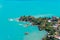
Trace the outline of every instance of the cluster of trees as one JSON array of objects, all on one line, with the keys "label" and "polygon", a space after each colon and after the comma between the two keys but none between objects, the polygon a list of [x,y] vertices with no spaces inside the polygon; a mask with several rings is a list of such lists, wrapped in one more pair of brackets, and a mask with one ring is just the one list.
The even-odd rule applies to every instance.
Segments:
[{"label": "cluster of trees", "polygon": [[41,40],[59,40],[59,39],[52,37],[53,36],[49,37],[47,37],[49,36],[45,37]]},{"label": "cluster of trees", "polygon": [[[47,21],[50,19],[52,19],[52,18],[48,17],[45,17],[41,18],[43,17],[36,18],[32,16],[21,16],[19,19],[19,21],[28,21],[32,23],[32,25],[38,25],[39,26],[38,29],[40,27],[42,29],[47,29],[48,27],[49,25],[49,27],[53,25],[53,24],[57,22],[49,22]],[[53,18],[54,19],[52,21],[54,20],[57,21],[57,19]],[[51,29],[51,28],[50,27],[50,29]]]}]

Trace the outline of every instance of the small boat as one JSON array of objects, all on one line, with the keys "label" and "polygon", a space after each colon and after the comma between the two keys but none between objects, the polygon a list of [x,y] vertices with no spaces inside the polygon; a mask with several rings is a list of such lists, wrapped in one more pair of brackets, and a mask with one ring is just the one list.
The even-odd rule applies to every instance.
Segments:
[{"label": "small boat", "polygon": [[28,35],[28,32],[25,32],[25,35]]}]

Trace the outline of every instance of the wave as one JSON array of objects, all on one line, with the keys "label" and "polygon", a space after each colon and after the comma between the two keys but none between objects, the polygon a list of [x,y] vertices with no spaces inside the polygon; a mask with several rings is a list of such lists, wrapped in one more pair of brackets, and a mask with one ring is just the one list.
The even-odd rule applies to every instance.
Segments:
[{"label": "wave", "polygon": [[42,14],[38,15],[33,16],[37,18],[40,17],[49,17],[54,15],[52,14]]}]

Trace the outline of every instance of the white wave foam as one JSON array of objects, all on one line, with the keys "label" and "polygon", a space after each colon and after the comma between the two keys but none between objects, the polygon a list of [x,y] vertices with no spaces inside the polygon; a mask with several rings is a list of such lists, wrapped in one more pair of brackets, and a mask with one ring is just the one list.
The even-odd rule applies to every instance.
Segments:
[{"label": "white wave foam", "polygon": [[52,15],[54,14],[41,14],[39,15],[35,15],[36,18],[41,17],[53,16]]},{"label": "white wave foam", "polygon": [[12,18],[7,19],[10,21],[14,21],[14,19]]},{"label": "white wave foam", "polygon": [[23,26],[23,24],[18,24],[21,26]]},{"label": "white wave foam", "polygon": [[27,27],[26,25],[20,24],[19,23],[20,26]]},{"label": "white wave foam", "polygon": [[12,21],[20,22],[19,21],[18,19],[20,18],[10,18],[7,20]]}]

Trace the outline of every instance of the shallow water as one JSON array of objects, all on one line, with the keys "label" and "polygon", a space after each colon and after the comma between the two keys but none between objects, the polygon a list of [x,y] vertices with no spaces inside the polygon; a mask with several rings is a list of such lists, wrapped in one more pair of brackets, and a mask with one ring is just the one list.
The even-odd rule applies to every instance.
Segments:
[{"label": "shallow water", "polygon": [[[38,29],[39,28],[30,26],[26,28],[23,26],[18,25],[20,24],[20,23],[13,21],[11,22],[7,19],[11,18],[15,18],[25,15],[31,15],[36,17],[43,16],[60,16],[60,1],[58,0],[57,1],[55,0],[47,1],[49,0],[44,1],[46,0],[40,1],[26,1],[22,0],[24,1],[18,0],[19,1],[13,0],[0,0],[0,40],[24,40],[25,38],[25,37],[24,33],[27,32],[32,33],[30,35],[34,33],[35,31],[37,35]],[[47,32],[43,32],[43,30],[41,33],[43,37],[45,35],[43,34]],[[40,33],[40,32],[39,31],[39,33]],[[29,36],[29,35],[28,34],[28,36]],[[41,36],[41,35],[40,34],[40,36]],[[39,37],[39,36],[38,35],[38,37]]]}]

